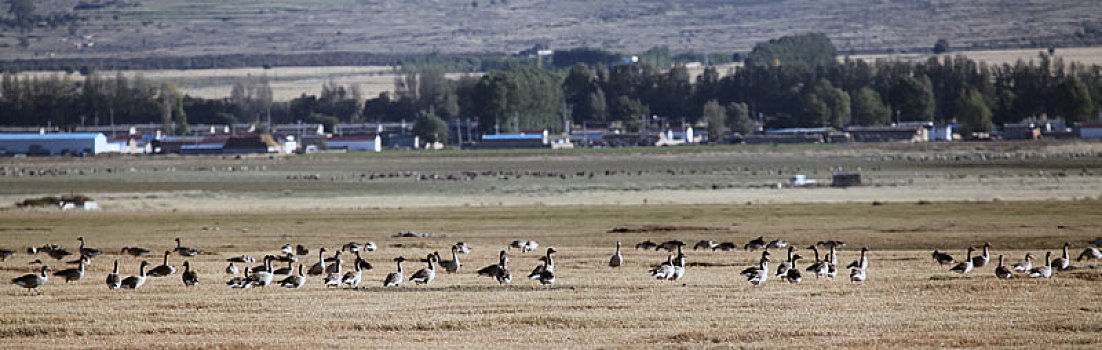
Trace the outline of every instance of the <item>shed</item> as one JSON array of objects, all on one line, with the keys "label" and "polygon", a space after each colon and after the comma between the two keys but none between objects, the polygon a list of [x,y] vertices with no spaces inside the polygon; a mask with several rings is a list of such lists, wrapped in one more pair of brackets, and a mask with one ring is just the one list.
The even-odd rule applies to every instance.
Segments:
[{"label": "shed", "polygon": [[1077,133],[1079,138],[1084,139],[1097,139],[1102,138],[1102,123],[1082,123],[1077,125]]},{"label": "shed", "polygon": [[857,186],[861,185],[861,173],[849,173],[837,172],[833,174],[832,182],[831,187],[843,187]]},{"label": "shed", "polygon": [[382,152],[382,146],[381,137],[374,135],[357,135],[355,136],[333,136],[326,140],[327,146],[331,149],[345,149],[350,152],[361,151]]},{"label": "shed", "polygon": [[0,154],[60,155],[65,154],[96,154],[108,152],[110,148],[108,144],[106,136],[101,133],[66,133],[48,134],[26,133],[13,133],[9,134],[0,134]]}]

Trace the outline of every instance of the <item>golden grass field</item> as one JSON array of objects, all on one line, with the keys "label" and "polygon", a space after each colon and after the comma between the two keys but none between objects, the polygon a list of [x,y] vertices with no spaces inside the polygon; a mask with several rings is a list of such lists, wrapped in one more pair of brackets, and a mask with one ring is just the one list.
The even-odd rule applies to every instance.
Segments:
[{"label": "golden grass field", "polygon": [[[260,211],[228,214],[216,211],[179,213],[6,211],[0,214],[0,246],[18,252],[0,265],[0,277],[9,279],[34,270],[27,262],[39,257],[57,268],[62,264],[44,255],[30,257],[22,249],[54,242],[75,250],[80,234],[94,247],[108,251],[93,262],[85,279],[68,285],[53,277],[37,294],[7,283],[0,292],[0,347],[7,349],[114,348],[438,348],[638,348],[642,347],[799,348],[1098,348],[1102,337],[1102,269],[1092,268],[1061,272],[1046,281],[1019,277],[997,281],[990,265],[960,277],[931,261],[929,251],[936,247],[959,257],[965,247],[993,243],[992,255],[1005,254],[1009,265],[1028,252],[1041,256],[1071,241],[1073,256],[1100,233],[1102,202],[1089,199],[1056,201],[978,201],[870,204],[858,203],[747,205],[522,206],[498,208],[424,208],[416,209]],[[804,283],[792,285],[773,279],[759,288],[749,285],[737,272],[755,262],[760,252],[711,252],[688,250],[688,273],[681,282],[653,281],[645,270],[665,259],[666,253],[631,249],[638,241],[680,239],[691,245],[700,238],[741,243],[760,235],[787,240],[802,247],[819,240],[838,239],[850,244],[839,255],[843,264],[855,259],[860,246],[871,248],[868,283],[816,280],[806,273]],[[313,253],[299,261],[314,264],[319,246],[334,250],[352,240],[377,242],[380,249],[365,256],[376,268],[365,273],[361,290],[325,289],[317,276],[299,291],[272,287],[241,290],[226,288],[225,258],[241,254],[275,254],[284,243],[304,243]],[[138,245],[156,251],[173,248],[173,237],[208,253],[189,260],[201,271],[199,287],[185,288],[178,274],[150,281],[139,290],[108,291],[103,282],[114,258],[120,260],[123,277],[137,273],[138,258],[115,255],[123,246]],[[467,241],[475,251],[459,257],[464,266],[458,275],[439,274],[430,286],[381,289],[381,279],[396,268],[390,260],[399,255],[414,259],[435,250],[444,254],[455,241]],[[549,290],[521,277],[536,265],[538,253],[510,252],[514,283],[504,287],[473,272],[496,261],[496,252],[514,239],[533,239],[558,249],[557,283]],[[626,266],[615,270],[606,267],[616,241],[624,241]],[[439,238],[391,238],[392,233],[409,230],[447,235]],[[169,262],[182,269],[183,258],[174,254]],[[407,276],[422,263],[406,263]],[[624,233],[608,233],[615,227],[633,228]],[[158,266],[156,252],[144,260]],[[773,268],[784,256],[774,251]]]}]

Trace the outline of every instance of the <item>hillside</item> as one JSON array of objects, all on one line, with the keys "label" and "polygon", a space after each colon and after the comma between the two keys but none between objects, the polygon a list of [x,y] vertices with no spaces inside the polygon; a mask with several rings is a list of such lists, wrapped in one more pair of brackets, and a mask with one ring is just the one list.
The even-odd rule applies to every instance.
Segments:
[{"label": "hillside", "polygon": [[998,0],[677,0],[619,0],[597,1],[571,0],[329,0],[219,1],[135,0],[39,0],[36,14],[74,13],[83,19],[79,25],[39,26],[29,33],[8,27],[0,33],[0,59],[63,57],[135,57],[234,54],[275,54],[340,51],[391,54],[439,52],[443,53],[514,52],[541,43],[556,48],[587,46],[622,52],[639,52],[656,45],[667,45],[672,51],[727,52],[748,50],[754,43],[789,34],[817,31],[827,33],[841,51],[880,51],[925,49],[939,38],[947,38],[955,48],[1074,46],[1092,45],[1101,43],[1102,9],[1095,0],[1025,0],[1009,2]]}]

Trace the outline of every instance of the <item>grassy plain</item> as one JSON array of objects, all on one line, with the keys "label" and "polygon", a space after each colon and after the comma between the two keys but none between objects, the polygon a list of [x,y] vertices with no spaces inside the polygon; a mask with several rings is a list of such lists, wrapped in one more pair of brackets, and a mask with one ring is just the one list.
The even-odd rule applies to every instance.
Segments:
[{"label": "grassy plain", "polygon": [[[85,235],[90,245],[110,252],[96,259],[85,279],[68,285],[53,278],[38,295],[9,285],[0,292],[0,344],[5,348],[277,348],[446,347],[633,348],[656,345],[669,347],[938,348],[947,347],[1096,348],[1102,327],[1101,269],[1065,271],[1050,280],[995,280],[990,265],[965,276],[952,275],[929,259],[929,249],[939,248],[958,255],[965,246],[993,242],[993,254],[1005,254],[1009,264],[1026,252],[1056,251],[1065,240],[1079,248],[1096,235],[1102,204],[1095,200],[1035,201],[851,204],[534,207],[220,213],[24,213],[0,216],[0,242],[9,249],[52,242],[75,248],[75,236]],[[737,273],[760,256],[758,252],[688,251],[689,271],[681,282],[668,282],[649,279],[645,269],[665,259],[665,253],[631,249],[638,240],[711,239],[741,243],[759,235],[785,239],[802,246],[824,239],[839,239],[850,243],[840,254],[842,264],[857,258],[856,248],[867,245],[872,251],[868,283],[808,279],[796,286],[774,280],[761,287],[750,286]],[[365,289],[325,289],[317,277],[297,291],[277,287],[238,291],[225,287],[224,259],[239,254],[261,255],[276,252],[284,242],[334,249],[351,240],[378,242],[380,250],[366,255],[375,268],[365,273]],[[155,250],[172,248],[173,237],[182,237],[185,244],[208,252],[190,260],[201,273],[201,286],[186,289],[176,275],[151,281],[139,291],[108,291],[102,283],[114,258],[121,260],[123,276],[135,274],[139,259],[114,255],[122,246],[138,245]],[[560,249],[556,287],[547,290],[524,278],[507,287],[476,276],[473,271],[494,261],[497,250],[518,237]],[[445,251],[454,241],[467,241],[475,251],[460,258],[464,265],[459,275],[442,274],[428,287],[380,288],[382,278],[396,267],[389,260],[395,256],[420,257],[432,251]],[[0,264],[0,277],[9,278],[32,271],[31,256],[20,253]],[[537,253],[511,252],[511,268],[520,276],[535,266]],[[616,271],[605,266],[616,240],[624,241],[627,265]],[[444,238],[390,238],[396,231],[434,232]],[[636,228],[624,233],[608,233],[614,227]],[[182,258],[174,255],[170,262],[179,267]],[[407,272],[422,266],[409,263]],[[314,256],[300,260],[313,265]]]},{"label": "grassy plain", "polygon": [[[1040,257],[1070,241],[1073,256],[1100,234],[1102,151],[1097,143],[1061,142],[965,144],[654,148],[555,152],[476,152],[321,155],[290,157],[128,157],[4,159],[0,167],[0,201],[7,203],[44,194],[86,193],[102,202],[99,212],[59,212],[53,209],[0,209],[0,246],[18,253],[0,264],[0,278],[9,279],[33,271],[36,257],[59,269],[63,264],[44,255],[28,256],[22,249],[53,242],[75,250],[78,236],[108,253],[96,259],[84,280],[67,284],[53,277],[38,295],[6,283],[0,290],[0,348],[300,348],[425,347],[552,348],[727,347],[750,348],[1097,348],[1102,329],[1102,262],[1072,262],[1082,268],[1060,273],[1052,280],[995,280],[991,265],[961,277],[931,261],[929,251],[936,248],[960,257],[966,247],[992,242],[994,255],[1015,263],[1028,251]],[[772,279],[760,288],[749,285],[737,272],[755,262],[760,252],[688,251],[688,273],[681,282],[651,280],[645,270],[666,259],[666,253],[631,249],[639,241],[712,239],[740,244],[754,237],[783,238],[801,247],[828,238],[847,242],[838,259],[844,264],[857,258],[860,246],[872,249],[868,283],[806,279],[795,286]],[[374,240],[381,249],[365,256],[373,265],[360,289],[326,289],[316,276],[302,289],[262,288],[240,291],[224,287],[226,258],[244,253],[260,258],[287,243],[307,245],[312,253],[299,261],[313,265],[318,247],[336,250],[345,242]],[[172,248],[175,237],[208,253],[188,259],[200,272],[201,286],[186,289],[177,275],[150,281],[138,291],[107,291],[102,280],[117,258],[124,276],[135,274],[140,260],[117,254],[122,247],[138,245],[156,252]],[[559,250],[556,286],[548,290],[523,277],[505,287],[473,273],[496,260],[496,252],[514,239],[533,239]],[[428,287],[379,288],[396,255],[415,259],[435,250],[444,253],[457,240],[473,246],[459,275],[442,274]],[[863,170],[868,185],[858,188],[768,189],[796,172],[822,180],[836,167]],[[538,253],[511,251],[511,268],[519,278],[536,266]],[[624,241],[626,266],[615,271],[606,266],[616,241]],[[432,238],[392,238],[393,233],[410,230],[438,234]],[[494,172],[463,181],[431,180],[473,172]],[[411,174],[418,177],[363,178],[362,174]],[[169,262],[180,268],[184,259],[174,255]],[[814,255],[803,248],[802,266]],[[407,275],[423,263],[406,263]],[[775,268],[784,252],[773,251]],[[144,260],[159,265],[156,253]]]}]

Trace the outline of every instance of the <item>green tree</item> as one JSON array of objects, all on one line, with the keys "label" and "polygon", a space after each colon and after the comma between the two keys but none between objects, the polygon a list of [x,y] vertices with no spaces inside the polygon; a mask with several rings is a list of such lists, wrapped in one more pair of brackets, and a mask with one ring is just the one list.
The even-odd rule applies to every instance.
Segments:
[{"label": "green tree", "polygon": [[975,132],[986,132],[991,130],[992,126],[992,113],[982,94],[977,90],[973,88],[969,88],[955,101],[956,105],[957,120],[961,126],[961,133],[968,134]]},{"label": "green tree", "polygon": [[795,63],[801,63],[809,66],[834,64],[837,49],[826,35],[821,33],[807,33],[809,34],[786,36],[757,44],[747,56],[746,65],[765,66],[783,65]]},{"label": "green tree", "polygon": [[822,79],[806,92],[802,98],[803,113],[802,124],[806,125],[843,127],[850,122],[850,99],[848,94],[842,90],[835,87],[826,79]]},{"label": "green tree", "polygon": [[718,142],[723,138],[725,129],[725,123],[727,118],[725,109],[715,100],[710,100],[703,107],[703,118],[707,123],[707,131],[708,139],[712,142]]},{"label": "green tree", "polygon": [[853,121],[855,124],[869,126],[887,124],[890,120],[892,112],[889,107],[884,104],[879,94],[875,90],[865,87],[859,90],[854,96],[852,100]]},{"label": "green tree", "polygon": [[948,52],[950,49],[950,45],[948,40],[942,38],[937,40],[932,50],[934,54],[940,54]]},{"label": "green tree", "polygon": [[890,101],[891,105],[895,110],[899,111],[901,120],[906,121],[932,121],[934,112],[935,102],[934,95],[929,80],[924,77],[915,78],[910,76],[904,76],[896,81],[890,90]]},{"label": "green tree", "polygon": [[742,135],[747,135],[753,133],[756,129],[756,123],[749,117],[749,109],[746,103],[738,102],[733,102],[727,105],[727,125],[732,131],[740,133]]},{"label": "green tree", "polygon": [[186,111],[184,109],[183,97],[181,95],[175,105],[176,109],[174,114],[175,124],[175,135],[185,135],[190,133],[190,128]]},{"label": "green tree", "polygon": [[414,134],[421,138],[425,143],[447,142],[449,133],[449,129],[446,122],[431,112],[422,111],[413,129]]},{"label": "green tree", "polygon": [[322,124],[324,131],[328,133],[336,133],[339,120],[336,116],[318,113],[311,113],[305,120],[310,123],[315,123]]},{"label": "green tree", "polygon": [[1055,88],[1057,110],[1059,115],[1063,116],[1066,122],[1071,123],[1088,121],[1092,119],[1095,109],[1088,87],[1078,78],[1074,76],[1069,76]]},{"label": "green tree", "polygon": [[9,6],[8,13],[12,14],[20,24],[25,26],[33,20],[36,7],[35,0],[8,0]]},{"label": "green tree", "polygon": [[649,119],[650,113],[649,109],[640,100],[626,96],[619,96],[614,102],[610,111],[610,115],[611,119],[616,121],[635,122],[644,123],[641,121]]}]

